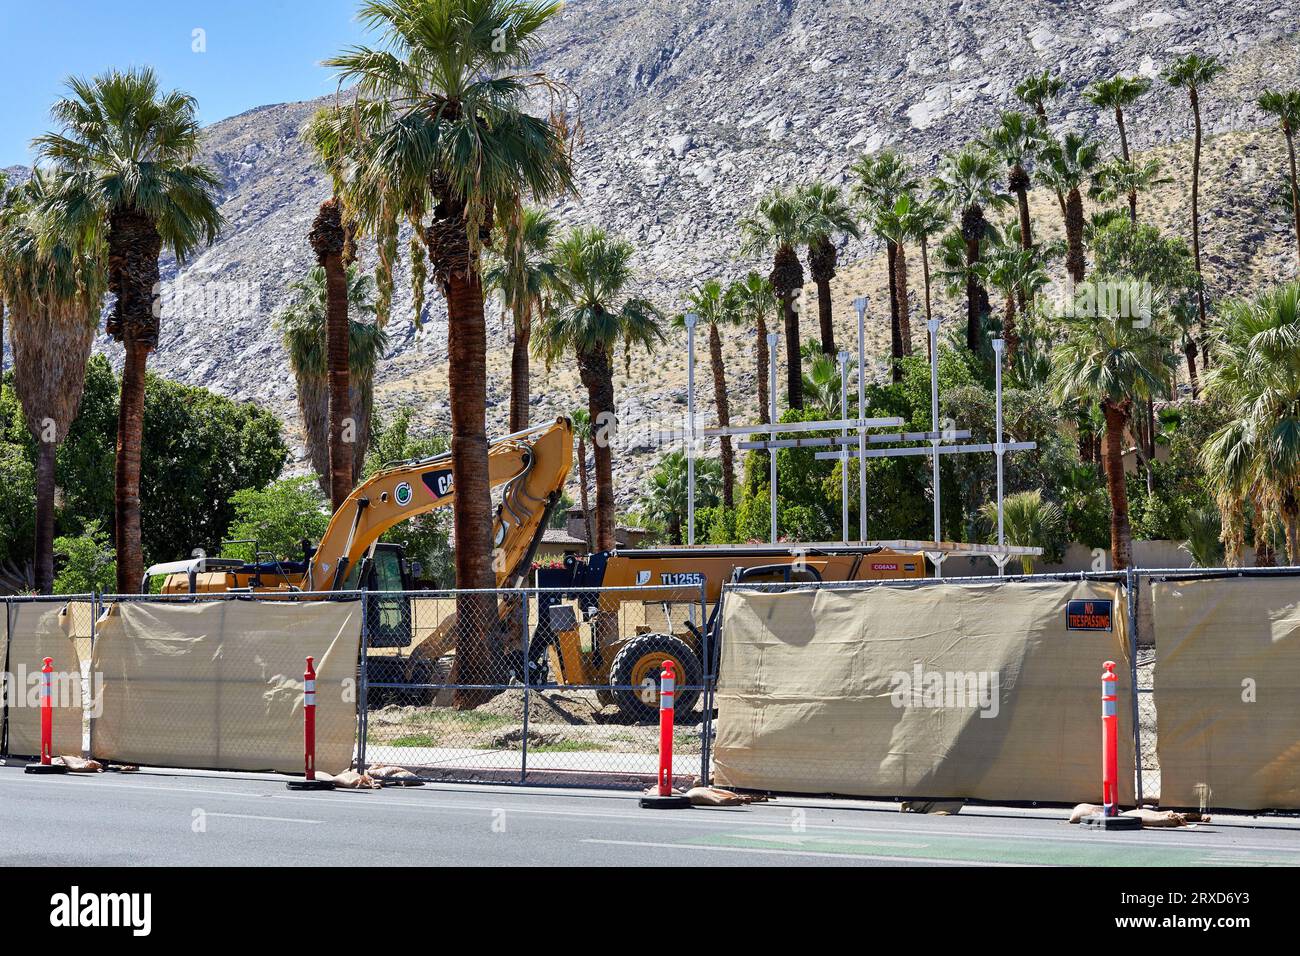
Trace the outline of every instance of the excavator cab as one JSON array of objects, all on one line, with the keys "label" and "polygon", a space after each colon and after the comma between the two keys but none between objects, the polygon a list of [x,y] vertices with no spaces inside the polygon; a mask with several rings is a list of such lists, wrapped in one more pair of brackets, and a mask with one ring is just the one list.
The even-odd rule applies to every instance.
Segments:
[{"label": "excavator cab", "polygon": [[405,556],[405,547],[400,544],[377,542],[363,559],[355,564],[344,584],[344,590],[365,590],[369,592],[366,603],[367,645],[372,648],[409,647],[412,642],[412,617],[411,598],[407,592],[414,590],[414,574],[418,572],[418,564],[410,562]]}]

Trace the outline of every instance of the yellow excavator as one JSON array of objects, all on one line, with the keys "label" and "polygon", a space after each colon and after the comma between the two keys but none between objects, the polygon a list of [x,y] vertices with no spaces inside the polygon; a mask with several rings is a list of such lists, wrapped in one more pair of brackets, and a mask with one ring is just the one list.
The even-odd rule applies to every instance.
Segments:
[{"label": "yellow excavator", "polygon": [[[925,556],[869,545],[748,545],[708,548],[669,548],[568,555],[562,568],[539,570],[536,585],[544,589],[528,616],[533,626],[524,659],[517,602],[498,601],[497,621],[509,656],[500,680],[521,679],[527,670],[532,680],[601,688],[597,696],[637,719],[654,719],[658,704],[658,676],[664,660],[673,659],[681,678],[680,709],[690,710],[703,676],[704,612],[699,596],[714,605],[726,580],[833,581],[925,576]],[[357,487],[332,517],[318,546],[305,543],[302,561],[285,561],[256,549],[254,562],[205,556],[149,567],[145,580],[163,574],[163,594],[245,592],[266,599],[298,593],[364,589],[373,595],[366,605],[367,646],[371,649],[411,649],[408,656],[367,656],[372,684],[439,684],[437,662],[456,647],[455,613],[438,614],[434,626],[418,626],[410,595],[398,593],[412,590],[413,568],[400,545],[378,542],[384,533],[404,521],[454,503],[450,454],[390,464]],[[560,418],[493,441],[488,452],[490,486],[502,490],[494,521],[494,562],[498,588],[529,587],[533,559],[571,469],[573,437],[569,419]],[[405,696],[406,703],[428,702],[431,691]],[[599,591],[618,586],[643,590]]]}]

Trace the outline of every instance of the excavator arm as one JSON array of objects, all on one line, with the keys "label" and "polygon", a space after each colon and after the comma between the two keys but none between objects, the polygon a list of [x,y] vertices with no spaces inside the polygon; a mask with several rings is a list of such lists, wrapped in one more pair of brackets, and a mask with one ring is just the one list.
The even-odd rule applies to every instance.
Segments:
[{"label": "excavator arm", "polygon": [[[489,485],[493,488],[504,486],[494,522],[494,563],[498,586],[520,586],[551,511],[560,494],[572,464],[572,426],[564,417],[496,440],[488,448]],[[399,463],[380,471],[357,487],[335,513],[308,565],[304,590],[335,590],[342,587],[353,567],[385,531],[413,517],[454,504],[455,497],[450,452],[430,458]]]}]

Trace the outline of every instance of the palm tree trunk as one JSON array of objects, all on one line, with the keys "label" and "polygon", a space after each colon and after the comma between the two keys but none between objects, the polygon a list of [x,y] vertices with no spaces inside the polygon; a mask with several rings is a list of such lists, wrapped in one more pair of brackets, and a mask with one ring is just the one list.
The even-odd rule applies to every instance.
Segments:
[{"label": "palm tree trunk", "polygon": [[349,384],[349,331],[346,275],[341,254],[330,254],[325,260],[327,311],[326,328],[327,350],[327,372],[329,396],[329,447],[331,502],[335,512],[341,507],[353,488],[352,444],[355,440],[356,422],[351,420],[352,407]]},{"label": "palm tree trunk", "polygon": [[1269,522],[1266,517],[1266,512],[1255,502],[1253,525],[1254,532],[1255,567],[1276,567],[1276,554],[1271,540]]},{"label": "palm tree trunk", "polygon": [[767,342],[768,333],[765,317],[759,312],[756,323],[757,347],[756,355],[757,373],[757,392],[759,423],[769,424],[769,348]]},{"label": "palm tree trunk", "polygon": [[[730,425],[729,416],[729,407],[722,347],[721,337],[716,323],[710,323],[709,343],[719,427],[725,429]],[[734,480],[733,455],[730,437],[723,436],[721,440],[721,452],[724,507],[731,509],[734,503]]]},{"label": "palm tree trunk", "polygon": [[1106,423],[1105,446],[1105,466],[1108,491],[1111,502],[1111,517],[1110,522],[1113,570],[1124,570],[1131,566],[1131,533],[1123,461],[1123,435],[1128,416],[1126,408],[1104,399],[1102,407]]},{"label": "palm tree trunk", "polygon": [[837,350],[834,335],[830,284],[828,280],[818,278],[816,285],[818,296],[818,307],[819,329],[822,351],[828,355],[837,355]]},{"label": "palm tree trunk", "polygon": [[596,492],[595,551],[609,551],[615,548],[615,503],[612,473],[612,453],[611,444],[607,437],[602,438],[602,430],[607,429],[614,420],[614,398],[613,377],[610,359],[603,347],[580,353],[578,359],[580,377],[588,392],[589,413],[593,431],[596,480]]},{"label": "palm tree trunk", "polygon": [[790,408],[803,409],[802,379],[800,344],[799,315],[794,306],[794,291],[790,290],[781,295],[784,319],[787,366],[787,403]]},{"label": "palm tree trunk", "polygon": [[118,593],[135,593],[142,587],[143,564],[139,481],[140,477],[146,365],[149,353],[158,343],[161,236],[154,221],[131,208],[117,210],[110,215],[107,241],[109,286],[116,297],[115,309],[106,322],[106,332],[124,345],[124,361],[120,392],[116,441],[114,503],[114,537]]},{"label": "palm tree trunk", "polygon": [[908,296],[908,283],[906,253],[904,243],[896,243],[895,272],[895,293],[897,298],[898,324],[902,353],[909,356],[913,353]]},{"label": "palm tree trunk", "polygon": [[[457,589],[492,589],[498,584],[493,560],[492,515],[486,430],[487,339],[482,283],[477,252],[471,250],[465,224],[465,205],[439,181],[431,183],[440,199],[433,220],[423,234],[434,276],[444,296],[448,312],[448,374],[451,420],[451,452],[454,494],[453,513]],[[501,681],[500,650],[493,638],[497,615],[497,601],[492,593],[462,593],[457,596],[457,650],[452,682],[459,684],[487,684]],[[493,696],[488,692],[457,689],[452,696],[456,709],[471,709]]]},{"label": "palm tree trunk", "polygon": [[979,353],[982,337],[982,317],[981,313],[982,289],[974,271],[980,260],[980,244],[978,239],[965,239],[967,274],[966,288],[967,298],[967,347],[973,352]]},{"label": "palm tree trunk", "polygon": [[1198,400],[1200,392],[1199,378],[1196,363],[1198,348],[1194,338],[1189,335],[1184,351],[1187,363],[1189,380],[1193,400]]},{"label": "palm tree trunk", "polygon": [[901,360],[903,352],[897,289],[897,267],[898,245],[892,240],[887,240],[886,245],[891,321],[890,327],[891,343],[891,378],[895,383],[902,380]]},{"label": "palm tree trunk", "polygon": [[808,245],[809,267],[818,295],[818,314],[821,349],[824,354],[835,356],[837,351],[834,335],[830,281],[834,277],[837,258],[837,251],[834,244],[828,236],[821,235]]},{"label": "palm tree trunk", "polygon": [[324,269],[326,285],[326,356],[329,410],[329,440],[330,497],[333,510],[341,509],[352,488],[352,444],[355,440],[355,422],[349,423],[351,408],[349,389],[349,334],[347,280],[344,260],[349,246],[348,231],[343,222],[342,204],[336,196],[321,204],[307,237],[319,264]]},{"label": "palm tree trunk", "polygon": [[129,330],[124,340],[125,352],[120,394],[115,462],[114,533],[117,564],[117,588],[119,593],[137,593],[142,586],[143,566],[139,480],[140,476],[145,387],[145,371],[149,347],[139,341]]},{"label": "palm tree trunk", "polygon": [[1014,364],[1019,344],[1019,339],[1016,324],[1016,311],[1017,307],[1015,295],[1010,291],[1006,296],[1002,334],[1006,344],[1007,358],[1010,363]]},{"label": "palm tree trunk", "polygon": [[[1297,245],[1297,258],[1300,262],[1300,179],[1297,174],[1297,159],[1293,132],[1286,132],[1286,138],[1289,160],[1294,226]],[[0,309],[0,316],[2,316],[2,309]],[[0,322],[0,329],[2,329],[2,322]]]},{"label": "palm tree trunk", "polygon": [[925,339],[927,346],[927,359],[932,361],[933,357],[930,353],[930,338],[928,334],[929,323],[932,319],[931,286],[930,273],[928,263],[928,240],[923,233],[920,238],[920,249],[922,262],[925,297],[925,312],[927,324],[927,332]]},{"label": "palm tree trunk", "polygon": [[529,346],[531,335],[531,302],[525,299],[513,307],[514,319],[514,338],[511,360],[511,381],[509,431],[515,433],[528,427],[529,419],[530,378],[529,365]]},{"label": "palm tree trunk", "polygon": [[53,590],[54,575],[53,546],[55,523],[54,519],[55,491],[55,466],[57,446],[54,441],[38,441],[37,455],[34,566],[36,590],[41,594],[51,594]]},{"label": "palm tree trunk", "polygon": [[594,538],[592,516],[589,500],[589,482],[586,441],[585,437],[579,439],[579,478],[580,504],[582,509],[585,533],[586,547],[589,553],[594,550]]},{"label": "palm tree trunk", "polygon": [[1017,196],[1022,248],[1029,249],[1033,247],[1032,236],[1032,229],[1028,199],[1028,192],[1025,188],[1017,191]]},{"label": "palm tree trunk", "polygon": [[1199,327],[1203,337],[1207,332],[1207,321],[1201,258],[1199,226],[1199,191],[1200,161],[1202,142],[1202,129],[1198,93],[1194,85],[1190,90],[1190,99],[1194,117],[1194,140],[1191,197],[1192,239],[1195,268],[1197,273],[1198,318]]},{"label": "palm tree trunk", "polygon": [[1081,194],[1075,187],[1067,193],[1065,225],[1067,236],[1067,245],[1066,268],[1075,284],[1081,284],[1084,280],[1086,266],[1083,247],[1084,217]]}]

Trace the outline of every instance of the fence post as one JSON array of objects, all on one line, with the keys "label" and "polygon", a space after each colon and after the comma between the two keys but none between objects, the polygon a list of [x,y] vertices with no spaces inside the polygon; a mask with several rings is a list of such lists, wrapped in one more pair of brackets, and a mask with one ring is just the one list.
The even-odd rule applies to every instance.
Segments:
[{"label": "fence post", "polygon": [[358,743],[357,750],[357,773],[365,774],[368,765],[367,752],[368,722],[368,654],[370,633],[368,607],[369,592],[363,589],[360,602],[362,619],[361,630],[361,642],[358,683],[357,718]]},{"label": "fence post", "polygon": [[1135,797],[1137,805],[1141,805],[1144,799],[1143,786],[1142,745],[1137,668],[1138,638],[1138,618],[1137,611],[1141,576],[1130,566],[1126,571],[1126,604],[1129,638],[1129,657],[1131,684],[1131,705],[1133,746],[1135,767]]},{"label": "fence post", "polygon": [[[713,648],[714,628],[709,626],[707,610],[705,585],[701,583],[700,588],[701,622],[703,664],[702,671],[704,684],[703,693],[703,710],[701,752],[701,785],[710,786],[710,779],[713,697],[716,677],[713,663],[714,657]],[[722,601],[725,589],[724,584],[719,593],[719,598],[714,610],[715,627],[720,626]]]},{"label": "fence post", "polygon": [[521,757],[520,784],[526,783],[527,771],[527,755],[529,724],[531,669],[529,637],[529,594],[525,589],[518,592],[521,602],[522,651],[523,683],[523,723],[521,743]]}]

